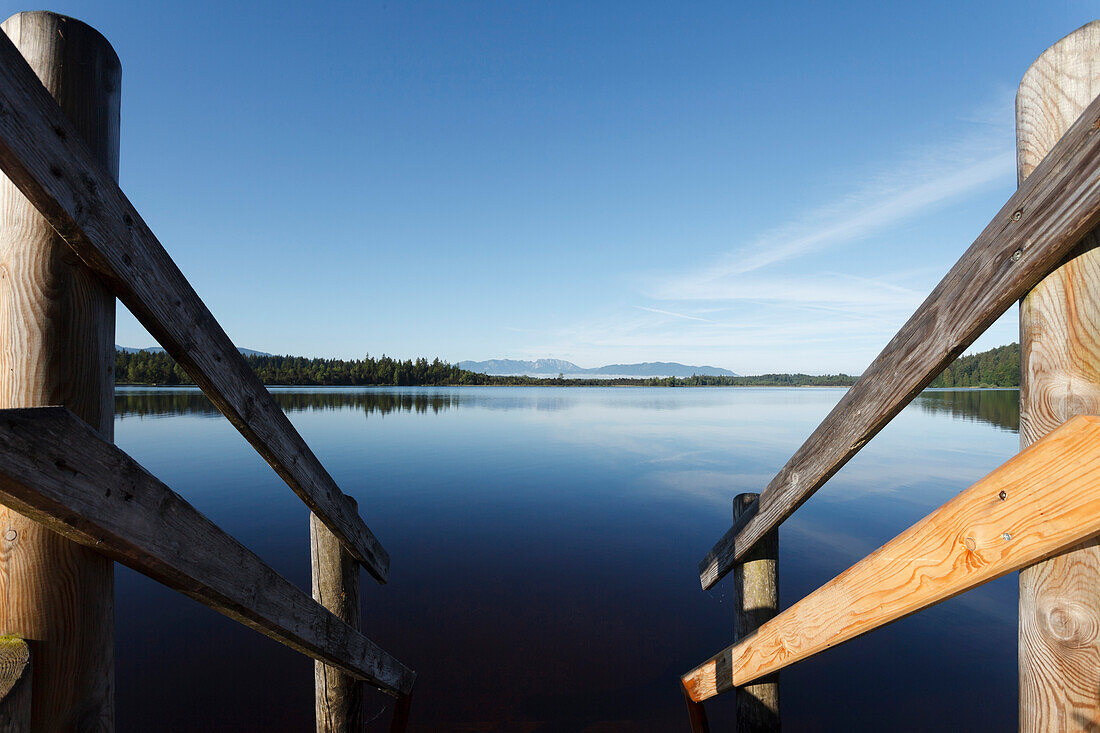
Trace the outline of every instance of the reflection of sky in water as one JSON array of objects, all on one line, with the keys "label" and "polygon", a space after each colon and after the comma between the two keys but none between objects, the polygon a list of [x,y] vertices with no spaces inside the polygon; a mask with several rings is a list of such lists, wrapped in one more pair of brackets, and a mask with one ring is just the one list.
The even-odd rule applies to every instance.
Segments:
[{"label": "reflection of sky in water", "polygon": [[[842,395],[839,389],[619,388],[396,388],[274,390],[293,421],[344,490],[358,498],[364,517],[393,556],[392,580],[381,588],[364,576],[366,633],[420,672],[413,722],[422,730],[447,730],[481,721],[506,721],[504,730],[543,720],[543,730],[578,730],[616,721],[629,730],[665,730],[684,727],[676,676],[729,642],[728,581],[706,594],[699,589],[695,564],[729,525],[732,495],[762,488]],[[935,729],[947,713],[960,728],[999,729],[1015,725],[1015,577],[991,584],[783,672],[784,720],[791,730]],[[997,466],[1018,449],[1013,420],[1016,392],[925,392],[782,528],[781,589],[784,606],[794,602]],[[311,664],[275,644],[127,571],[119,571],[119,729],[307,729],[312,715]],[[308,586],[308,534],[305,508],[224,419],[194,390],[118,389],[117,443],[293,581]],[[708,705],[717,729],[729,712],[728,700]]]}]

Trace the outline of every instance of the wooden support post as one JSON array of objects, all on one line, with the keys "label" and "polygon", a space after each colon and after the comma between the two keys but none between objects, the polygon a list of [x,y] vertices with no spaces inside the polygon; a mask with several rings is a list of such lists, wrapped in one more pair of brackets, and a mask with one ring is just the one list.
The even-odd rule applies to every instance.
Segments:
[{"label": "wooden support post", "polygon": [[689,726],[691,733],[710,733],[709,723],[703,703],[693,701],[687,688],[681,679],[681,687],[684,697],[688,713],[689,722]]},{"label": "wooden support post", "polygon": [[365,681],[390,695],[410,694],[417,675],[282,576],[64,407],[0,410],[0,502],[44,524],[69,539],[98,551],[289,647]]},{"label": "wooden support post", "polygon": [[31,708],[31,679],[30,650],[26,641],[16,636],[0,636],[0,733],[29,733]]},{"label": "wooden support post", "polygon": [[[115,299],[8,178],[0,175],[0,332],[0,408],[64,405],[110,440],[113,434],[113,410]],[[0,610],[0,634],[15,634],[35,641],[32,714],[34,730],[113,730],[113,564],[101,554],[68,540],[10,509],[0,507]],[[47,12],[27,12],[14,15],[1,25],[104,168],[117,180],[118,170],[121,65],[109,43],[96,30],[74,19]]]},{"label": "wooden support post", "polygon": [[411,693],[407,694],[401,694],[396,697],[390,728],[391,733],[406,733],[411,711]]},{"label": "wooden support post", "polygon": [[[356,630],[361,630],[359,563],[317,516],[310,513],[311,561],[313,598],[328,610]],[[363,682],[320,661],[315,661],[315,708],[317,733],[358,733],[364,729],[363,706]],[[357,515],[358,509],[355,500],[346,496],[350,514]]]},{"label": "wooden support post", "polygon": [[[1021,571],[1019,603],[1019,722],[1021,731],[1084,731],[1100,723],[1100,545],[1096,539]],[[1098,232],[1095,228],[1058,268],[1022,299],[1020,309],[1021,374],[1020,425],[1021,448],[1029,446],[1076,414],[1100,414],[1100,256]],[[1094,21],[1067,36],[1045,51],[1026,72],[1018,90],[1016,105],[1018,179],[1021,184],[1100,92],[1100,21]]]},{"label": "wooden support post", "polygon": [[[734,566],[735,623],[734,627],[735,641],[742,640],[778,613],[778,530],[774,529],[762,538],[745,558]],[[741,733],[772,733],[780,730],[779,704],[779,676],[777,672],[749,685],[738,687],[736,691],[736,708],[737,730]],[[735,497],[733,504],[733,521],[736,526],[739,518],[760,498],[758,493],[742,493]]]},{"label": "wooden support post", "polygon": [[714,656],[682,677],[692,700],[700,702],[719,694],[754,682],[795,663],[995,579],[1024,569],[1100,535],[1100,416],[1076,416],[1040,440],[809,595],[758,628],[756,632]]}]

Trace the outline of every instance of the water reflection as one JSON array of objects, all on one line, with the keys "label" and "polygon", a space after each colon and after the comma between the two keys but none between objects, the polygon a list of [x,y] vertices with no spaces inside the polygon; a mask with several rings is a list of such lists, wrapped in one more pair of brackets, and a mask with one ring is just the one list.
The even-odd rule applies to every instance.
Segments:
[{"label": "water reflection", "polygon": [[1019,432],[1019,389],[972,389],[970,390],[928,390],[918,396],[916,403],[923,411],[934,414],[947,413],[959,418],[991,424],[1005,430]]},{"label": "water reflection", "polygon": [[[412,731],[669,731],[686,726],[677,676],[732,641],[731,583],[725,580],[706,594],[699,589],[696,563],[731,523],[731,497],[741,491],[760,491],[842,396],[844,389],[467,387],[273,389],[273,393],[343,490],[356,497],[368,523],[394,559],[389,584],[363,583],[364,622],[370,637],[418,671]],[[957,729],[998,730],[1015,728],[1016,579],[1009,576],[784,671],[784,726],[790,730],[936,730],[947,717]],[[925,392],[782,527],[782,606],[796,602],[1017,452],[1015,392]],[[299,731],[313,728],[313,671],[309,660],[122,567],[116,580],[117,720],[119,730]],[[115,439],[123,449],[288,579],[309,588],[308,510],[197,389],[119,388]],[[732,695],[707,704],[714,730],[732,729]],[[377,694],[368,702],[372,715],[389,703]],[[367,730],[384,730],[384,715]]]},{"label": "water reflection", "polygon": [[[633,409],[647,412],[681,410],[713,403],[713,391],[733,389],[743,392],[772,393],[778,397],[783,390],[775,388],[708,388],[704,387],[669,389],[641,387],[531,387],[515,388],[487,387],[377,387],[361,388],[327,387],[283,388],[275,387],[269,389],[284,412],[294,412],[356,409],[371,414],[440,412],[459,407],[498,411],[531,410],[542,412],[556,412],[595,405],[618,409]],[[217,417],[221,414],[197,387],[140,387],[122,386],[115,389],[115,413],[117,417],[159,417],[180,415]]]},{"label": "water reflection", "polygon": [[[287,413],[309,411],[362,410],[369,415],[376,413],[386,415],[394,412],[439,413],[459,404],[459,395],[419,392],[305,390],[283,391],[275,389],[272,393],[278,405]],[[182,415],[221,417],[221,413],[201,391],[169,388],[120,388],[115,395],[115,413],[117,418],[136,417],[158,417]]]}]

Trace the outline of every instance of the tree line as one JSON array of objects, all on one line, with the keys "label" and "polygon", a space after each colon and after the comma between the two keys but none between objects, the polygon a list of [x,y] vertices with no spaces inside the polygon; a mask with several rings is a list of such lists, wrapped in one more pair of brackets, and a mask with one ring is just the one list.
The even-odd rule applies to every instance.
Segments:
[{"label": "tree line", "polygon": [[[438,359],[397,360],[387,356],[349,360],[249,354],[244,358],[264,384],[294,386],[447,386],[470,385],[561,386],[648,386],[671,387],[694,386],[852,386],[858,377],[849,375],[768,374],[752,376],[711,376],[596,379],[592,378],[545,378],[525,376],[493,376],[466,370]],[[960,357],[932,382],[931,387],[1014,387],[1019,385],[1019,345],[1014,343],[977,354]],[[193,381],[173,359],[162,351],[127,351],[116,352],[115,374],[117,383],[148,385],[193,385]]]},{"label": "tree line", "polygon": [[[438,359],[397,360],[387,356],[348,360],[249,354],[244,358],[264,384],[294,386],[447,386],[472,385],[563,386],[653,386],[670,387],[693,386],[850,386],[857,378],[846,374],[815,376],[803,374],[770,374],[748,377],[709,376],[596,379],[592,378],[542,378],[526,376],[493,376],[466,370]],[[195,383],[169,355],[162,351],[127,351],[117,350],[115,372],[116,382],[120,384],[177,386]]]},{"label": "tree line", "polygon": [[946,369],[931,383],[930,387],[1018,387],[1020,371],[1020,351],[1019,344],[1013,343],[983,352],[960,357]]},{"label": "tree line", "polygon": [[[465,370],[437,359],[398,360],[387,356],[349,360],[245,354],[246,361],[264,384],[295,386],[397,386],[491,384],[489,376]],[[151,385],[193,385],[193,380],[169,355],[161,351],[146,351],[126,352],[119,349],[116,353],[115,374],[117,383]]]}]

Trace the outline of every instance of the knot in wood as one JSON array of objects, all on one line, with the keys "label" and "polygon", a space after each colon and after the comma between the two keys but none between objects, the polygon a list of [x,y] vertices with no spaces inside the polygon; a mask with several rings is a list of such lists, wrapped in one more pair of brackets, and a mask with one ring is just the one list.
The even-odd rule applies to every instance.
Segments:
[{"label": "knot in wood", "polygon": [[1040,620],[1050,639],[1063,647],[1076,648],[1092,645],[1097,637],[1097,620],[1087,607],[1081,604],[1067,601],[1045,606],[1042,610]]}]

